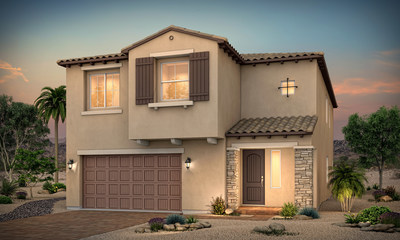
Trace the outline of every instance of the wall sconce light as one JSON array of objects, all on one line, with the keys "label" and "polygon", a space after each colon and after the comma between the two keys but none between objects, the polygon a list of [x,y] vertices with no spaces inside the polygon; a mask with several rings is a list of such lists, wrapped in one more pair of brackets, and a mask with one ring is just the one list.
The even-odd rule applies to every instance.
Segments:
[{"label": "wall sconce light", "polygon": [[189,169],[191,164],[191,158],[188,157],[185,162],[185,165],[187,169]]},{"label": "wall sconce light", "polygon": [[68,168],[71,170],[74,163],[74,160],[70,159],[68,162]]}]

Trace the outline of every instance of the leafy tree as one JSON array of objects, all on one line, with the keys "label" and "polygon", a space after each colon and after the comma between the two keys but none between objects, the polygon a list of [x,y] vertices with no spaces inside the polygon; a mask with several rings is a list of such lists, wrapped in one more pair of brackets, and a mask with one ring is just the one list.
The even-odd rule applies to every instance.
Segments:
[{"label": "leafy tree", "polygon": [[[60,118],[63,123],[66,117],[66,87],[67,86],[63,85],[59,87],[54,89],[48,87],[44,87],[41,94],[35,101],[35,106],[38,110],[41,117],[45,120],[47,125],[51,117],[55,120],[55,159],[56,157],[55,166],[57,169],[58,165],[58,125]],[[58,182],[58,171],[55,174],[55,182]]]},{"label": "leafy tree", "polygon": [[31,199],[33,195],[32,189],[38,182],[49,181],[53,180],[52,175],[56,170],[54,162],[54,158],[43,157],[44,150],[32,151],[22,149],[18,149],[16,157],[15,156],[16,162],[16,166],[17,170],[21,177],[25,178],[27,184],[30,188]]},{"label": "leafy tree", "polygon": [[367,182],[367,180],[362,170],[356,168],[356,166],[354,163],[350,165],[344,162],[342,162],[332,167],[332,171],[328,174],[330,179],[328,184],[332,187],[331,189],[333,196],[339,200],[341,204],[342,211],[346,212],[350,211],[353,205],[355,197],[361,197],[365,190],[364,181]]},{"label": "leafy tree", "polygon": [[11,182],[13,179],[13,175],[15,159],[15,156],[19,148],[23,147],[27,149],[36,150],[44,147],[47,143],[47,134],[49,133],[49,129],[39,117],[37,111],[33,105],[31,105],[19,102],[13,102],[12,97],[5,95],[0,95],[0,158],[2,166],[8,177]]},{"label": "leafy tree", "polygon": [[345,139],[349,144],[353,151],[361,155],[360,162],[363,166],[377,166],[379,171],[379,185],[382,190],[382,172],[386,162],[395,162],[399,160],[398,156],[400,152],[400,112],[397,106],[395,106],[389,109],[382,107],[376,112],[364,117],[359,117],[358,114],[354,114],[349,117],[348,125],[343,128]]}]

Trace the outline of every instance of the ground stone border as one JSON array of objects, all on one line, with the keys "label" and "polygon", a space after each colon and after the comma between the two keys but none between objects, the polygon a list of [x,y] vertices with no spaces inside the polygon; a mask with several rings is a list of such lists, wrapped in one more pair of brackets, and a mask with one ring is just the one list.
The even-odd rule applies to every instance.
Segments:
[{"label": "ground stone border", "polygon": [[333,223],[331,224],[337,226],[341,227],[360,228],[361,231],[365,231],[384,232],[389,233],[400,232],[400,228],[395,228],[395,225],[393,224],[379,224],[371,225],[371,223],[367,222],[361,222],[359,223]]},{"label": "ground stone border", "polygon": [[[163,224],[163,228],[162,231],[191,231],[200,229],[205,228],[210,228],[211,226],[212,225],[208,222],[196,222],[198,223],[184,224],[177,223],[173,224]],[[138,233],[153,233],[153,231],[151,229],[149,224],[147,224],[147,225],[143,227],[139,227],[135,229],[135,232]]]}]

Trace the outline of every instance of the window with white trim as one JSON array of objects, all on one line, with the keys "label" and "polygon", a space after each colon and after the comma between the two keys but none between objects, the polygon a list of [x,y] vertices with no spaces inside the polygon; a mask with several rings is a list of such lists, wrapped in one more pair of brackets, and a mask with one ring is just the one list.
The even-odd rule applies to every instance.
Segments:
[{"label": "window with white trim", "polygon": [[280,188],[281,186],[281,151],[279,150],[271,150],[271,188]]},{"label": "window with white trim", "polygon": [[189,61],[179,61],[177,62],[173,62],[161,63],[161,101],[185,100],[189,99]]},{"label": "window with white trim", "polygon": [[119,90],[120,86],[119,73],[103,73],[99,74],[89,74],[89,84],[90,84],[89,88],[90,100],[89,98],[90,104],[89,103],[90,109],[117,107],[120,105],[119,101]]}]

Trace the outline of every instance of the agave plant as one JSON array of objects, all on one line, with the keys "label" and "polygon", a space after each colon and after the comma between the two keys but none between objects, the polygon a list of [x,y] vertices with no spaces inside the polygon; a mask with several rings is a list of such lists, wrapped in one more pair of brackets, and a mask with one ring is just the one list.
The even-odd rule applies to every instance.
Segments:
[{"label": "agave plant", "polygon": [[339,200],[341,204],[341,208],[343,212],[349,212],[353,205],[355,197],[361,197],[365,191],[364,182],[368,182],[362,170],[357,168],[355,164],[346,164],[344,161],[336,166],[334,166],[329,174],[330,179],[328,184],[332,187],[332,192],[333,196]]}]

